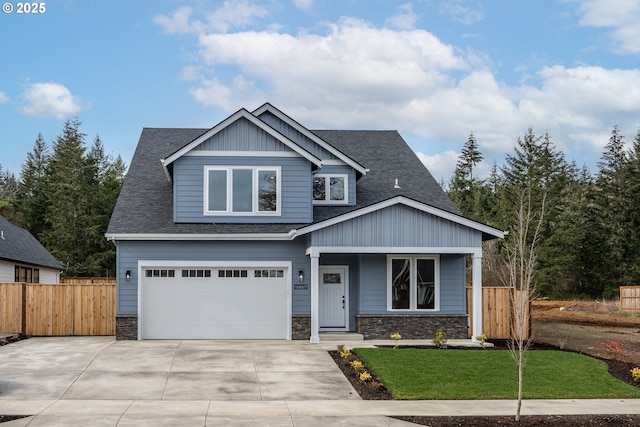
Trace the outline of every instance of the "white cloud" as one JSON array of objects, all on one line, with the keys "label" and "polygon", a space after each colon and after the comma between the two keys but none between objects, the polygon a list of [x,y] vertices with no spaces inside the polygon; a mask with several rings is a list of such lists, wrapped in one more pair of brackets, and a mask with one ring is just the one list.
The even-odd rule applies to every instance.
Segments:
[{"label": "white cloud", "polygon": [[448,150],[441,153],[432,155],[428,155],[421,152],[416,152],[418,157],[439,183],[443,178],[446,184],[454,169],[458,159],[459,153]]},{"label": "white cloud", "polygon": [[[157,15],[153,21],[169,34],[180,34],[195,33],[199,34],[208,31],[213,31],[226,32],[234,28],[243,28],[254,23],[254,19],[264,17],[268,15],[268,10],[261,6],[255,5],[247,1],[231,1],[227,0],[217,9],[211,12],[205,13],[199,12],[195,14],[193,8],[185,6],[176,10],[169,15]],[[193,15],[204,16],[204,20],[193,18]]]},{"label": "white cloud", "polygon": [[10,99],[6,94],[5,96],[4,92],[0,91],[0,104],[9,102],[10,100]]},{"label": "white cloud", "polygon": [[314,0],[292,0],[293,4],[299,9],[304,10],[310,10],[314,4]]},{"label": "white cloud", "polygon": [[[636,113],[640,110],[640,70],[609,69],[592,66],[551,66],[536,70],[529,68],[526,83],[507,85],[494,75],[492,59],[484,52],[457,49],[424,30],[383,28],[358,19],[343,18],[336,22],[325,24],[321,31],[290,34],[274,30],[225,33],[209,29],[198,33],[197,61],[184,67],[183,77],[191,82],[190,93],[198,103],[229,111],[258,105],[268,100],[311,128],[344,128],[397,129],[405,136],[411,135],[420,141],[411,146],[432,161],[428,166],[435,176],[451,177],[457,154],[472,130],[487,161],[502,161],[504,154],[512,152],[515,141],[531,126],[539,136],[548,131],[554,143],[569,154],[590,152],[599,154],[608,137],[600,138],[617,123],[624,135],[634,135],[640,123]],[[441,141],[442,147],[426,147],[425,141]]]},{"label": "white cloud", "polygon": [[579,6],[579,12],[582,16],[580,20],[580,25],[602,28],[610,28],[609,36],[614,44],[614,51],[623,54],[635,54],[640,53],[640,26],[638,23],[640,20],[640,2],[636,1],[622,0],[583,0]]},{"label": "white cloud", "polygon": [[84,108],[80,99],[72,95],[68,88],[58,83],[49,82],[47,83],[29,83],[22,95],[23,100],[23,104],[20,110],[26,115],[33,117],[48,117],[62,119],[80,113]]},{"label": "white cloud", "polygon": [[409,30],[414,28],[419,16],[413,12],[412,4],[409,3],[399,6],[397,14],[387,19],[386,21],[389,26],[397,28],[403,30]]},{"label": "white cloud", "polygon": [[464,6],[465,0],[443,0],[440,6],[440,13],[448,15],[456,22],[468,25],[476,23],[484,19],[484,13],[480,9]]}]

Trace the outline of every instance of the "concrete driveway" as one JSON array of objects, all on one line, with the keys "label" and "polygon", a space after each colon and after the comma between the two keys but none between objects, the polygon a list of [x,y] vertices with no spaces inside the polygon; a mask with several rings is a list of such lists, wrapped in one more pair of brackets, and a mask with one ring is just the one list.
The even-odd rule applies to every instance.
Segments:
[{"label": "concrete driveway", "polygon": [[178,400],[217,400],[267,401],[282,400],[347,400],[360,398],[323,348],[303,342],[287,341],[115,341],[110,337],[62,337],[58,338],[32,338],[0,348],[0,376],[3,388],[0,399]]},{"label": "concrete driveway", "polygon": [[0,347],[0,415],[37,415],[3,424],[8,427],[31,426],[103,426],[151,425],[155,426],[256,425],[310,426],[332,424],[383,426],[395,425],[394,420],[374,413],[358,395],[323,348],[306,342],[286,341],[116,341],[111,337],[55,337],[51,338],[33,338]]}]

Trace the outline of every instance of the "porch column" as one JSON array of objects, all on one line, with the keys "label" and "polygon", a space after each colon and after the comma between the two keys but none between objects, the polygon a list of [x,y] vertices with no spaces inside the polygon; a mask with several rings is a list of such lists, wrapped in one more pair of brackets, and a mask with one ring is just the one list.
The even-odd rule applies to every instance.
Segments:
[{"label": "porch column", "polygon": [[483,305],[482,302],[482,268],[481,264],[482,258],[482,254],[473,254],[472,269],[472,297],[473,315],[472,342],[478,342],[476,337],[482,334],[483,327],[482,310]]},{"label": "porch column", "polygon": [[319,254],[310,253],[311,267],[311,277],[310,279],[311,293],[310,297],[311,301],[311,331],[310,342],[313,344],[317,344],[320,342],[319,337]]}]

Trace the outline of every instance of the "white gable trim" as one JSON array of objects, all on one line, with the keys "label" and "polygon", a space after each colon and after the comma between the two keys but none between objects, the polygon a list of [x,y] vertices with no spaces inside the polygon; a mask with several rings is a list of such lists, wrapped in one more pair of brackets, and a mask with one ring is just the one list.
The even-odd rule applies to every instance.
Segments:
[{"label": "white gable trim", "polygon": [[230,116],[182,148],[166,158],[161,160],[163,166],[168,177],[169,177],[168,166],[176,160],[186,154],[205,141],[241,118],[245,118],[253,124],[278,140],[302,157],[308,160],[319,167],[322,167],[322,160],[318,158],[301,147],[293,141],[289,139],[243,108]]},{"label": "white gable trim", "polygon": [[[265,103],[253,112],[256,117],[268,111],[273,114],[281,120],[285,122],[320,146],[324,149],[332,154],[345,163],[364,175],[366,175],[369,170],[357,162],[327,143],[316,135],[269,103]],[[330,164],[326,162],[323,164]]]},{"label": "white gable trim", "polygon": [[402,196],[398,196],[367,207],[314,224],[296,230],[296,236],[303,235],[309,233],[344,222],[394,205],[401,204],[418,210],[450,221],[457,224],[488,234],[497,238],[504,238],[505,232],[489,226],[422,203]]},{"label": "white gable trim", "polygon": [[106,235],[107,240],[116,241],[233,241],[247,241],[264,240],[271,241],[292,240],[293,237],[291,232],[287,233],[233,233],[225,234],[221,233],[209,234],[178,234],[156,233],[119,233]]}]

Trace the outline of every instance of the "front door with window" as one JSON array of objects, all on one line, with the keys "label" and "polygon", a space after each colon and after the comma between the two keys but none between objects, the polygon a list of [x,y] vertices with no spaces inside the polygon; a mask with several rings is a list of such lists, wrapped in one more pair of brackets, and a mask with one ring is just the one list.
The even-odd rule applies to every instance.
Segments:
[{"label": "front door with window", "polygon": [[320,328],[325,331],[343,331],[348,329],[348,266],[321,266],[319,270],[319,320]]}]

